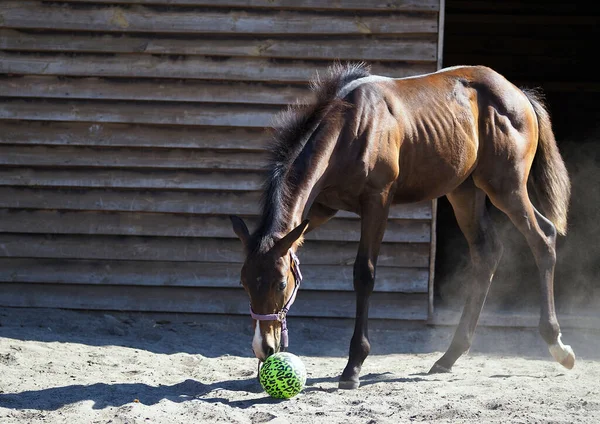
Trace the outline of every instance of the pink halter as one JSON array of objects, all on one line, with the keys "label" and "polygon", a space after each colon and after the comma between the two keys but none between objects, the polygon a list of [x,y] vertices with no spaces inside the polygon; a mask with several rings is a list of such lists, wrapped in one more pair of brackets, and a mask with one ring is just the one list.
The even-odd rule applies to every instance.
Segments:
[{"label": "pink halter", "polygon": [[283,308],[278,313],[270,314],[258,314],[254,312],[250,304],[250,313],[253,319],[260,321],[277,321],[281,322],[281,333],[282,345],[284,349],[287,349],[288,345],[287,313],[294,302],[297,294],[298,289],[302,280],[302,275],[299,268],[300,262],[296,254],[291,250],[289,250],[292,263],[293,261],[292,271],[295,281],[295,286],[292,294],[290,298]]}]

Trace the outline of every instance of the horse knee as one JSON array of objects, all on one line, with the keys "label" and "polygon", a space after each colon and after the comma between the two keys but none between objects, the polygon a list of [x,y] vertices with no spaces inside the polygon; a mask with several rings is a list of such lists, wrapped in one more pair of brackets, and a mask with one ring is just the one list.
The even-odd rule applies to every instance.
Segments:
[{"label": "horse knee", "polygon": [[362,334],[360,335],[356,335],[352,337],[351,344],[351,354],[355,355],[363,360],[369,355],[371,348],[370,342],[366,336]]},{"label": "horse knee", "polygon": [[356,290],[363,290],[372,291],[374,285],[375,277],[375,266],[372,260],[366,258],[362,258],[358,257],[354,265],[354,286]]},{"label": "horse knee", "polygon": [[544,271],[555,267],[557,258],[556,251],[554,243],[550,240],[546,239],[541,239],[537,244],[533,250],[534,256],[539,269]]},{"label": "horse knee", "polygon": [[497,237],[489,237],[489,238],[473,245],[472,250],[472,260],[474,273],[477,279],[483,278],[489,280],[484,282],[489,283],[502,257],[504,249],[503,245]]}]

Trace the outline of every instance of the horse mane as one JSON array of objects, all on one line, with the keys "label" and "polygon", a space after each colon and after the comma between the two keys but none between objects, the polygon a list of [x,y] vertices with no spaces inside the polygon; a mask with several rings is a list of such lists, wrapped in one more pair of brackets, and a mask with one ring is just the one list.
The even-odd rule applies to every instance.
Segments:
[{"label": "horse mane", "polygon": [[370,67],[363,62],[343,64],[336,63],[328,68],[325,78],[321,79],[318,74],[310,81],[310,87],[315,99],[311,104],[304,104],[296,103],[289,106],[283,111],[276,115],[271,136],[271,140],[267,147],[269,154],[266,179],[263,185],[263,194],[261,202],[262,210],[260,223],[250,241],[249,251],[263,251],[271,247],[270,235],[277,231],[281,231],[292,199],[291,193],[300,175],[293,171],[294,164],[301,154],[307,143],[321,122],[336,105],[344,105],[343,101],[337,97],[339,91],[350,82],[370,75]]}]

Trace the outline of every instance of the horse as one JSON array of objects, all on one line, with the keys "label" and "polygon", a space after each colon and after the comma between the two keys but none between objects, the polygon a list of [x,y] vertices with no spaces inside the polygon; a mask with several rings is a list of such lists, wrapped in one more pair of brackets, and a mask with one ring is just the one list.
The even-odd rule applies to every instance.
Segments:
[{"label": "horse", "polygon": [[[554,359],[569,370],[575,365],[575,355],[571,347],[562,343],[560,329],[555,310],[553,288],[557,236],[566,234],[571,185],[569,176],[555,139],[549,114],[539,90],[519,88],[493,69],[483,66],[459,66],[445,68],[433,73],[396,79],[372,74],[365,63],[334,63],[323,78],[315,77],[311,84],[314,101],[310,104],[293,104],[280,113],[267,149],[270,155],[263,192],[261,214],[257,228],[251,234],[241,217],[230,215],[233,230],[242,242],[245,253],[240,282],[249,296],[254,328],[252,347],[259,362],[287,347],[286,315],[296,296],[301,279],[297,253],[307,233],[328,221],[340,210],[351,211],[360,216],[360,239],[353,270],[356,304],[354,332],[350,342],[348,361],[339,379],[339,389],[357,389],[360,384],[360,370],[371,349],[368,333],[369,298],[375,286],[377,260],[391,204],[430,201],[445,195],[452,206],[459,228],[468,242],[470,257],[470,279],[463,311],[449,347],[430,369],[430,373],[450,372],[457,359],[470,348],[479,317],[503,250],[486,205],[486,198],[509,218],[525,238],[536,262],[541,284],[541,307],[539,331]],[[544,215],[531,202],[528,189],[532,191]]]}]

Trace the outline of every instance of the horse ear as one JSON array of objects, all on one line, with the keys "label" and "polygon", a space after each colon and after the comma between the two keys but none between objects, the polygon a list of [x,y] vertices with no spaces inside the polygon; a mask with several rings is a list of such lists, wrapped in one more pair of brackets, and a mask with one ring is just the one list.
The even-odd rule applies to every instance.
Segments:
[{"label": "horse ear", "polygon": [[276,253],[282,256],[286,255],[288,251],[295,242],[303,235],[306,230],[308,226],[310,221],[306,218],[304,221],[290,232],[276,243],[274,247]]},{"label": "horse ear", "polygon": [[233,229],[236,234],[240,239],[245,246],[247,246],[250,235],[247,227],[243,220],[239,217],[234,215],[230,215],[230,219],[232,223]]}]

